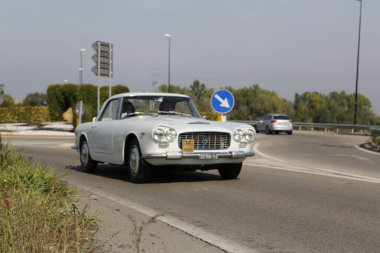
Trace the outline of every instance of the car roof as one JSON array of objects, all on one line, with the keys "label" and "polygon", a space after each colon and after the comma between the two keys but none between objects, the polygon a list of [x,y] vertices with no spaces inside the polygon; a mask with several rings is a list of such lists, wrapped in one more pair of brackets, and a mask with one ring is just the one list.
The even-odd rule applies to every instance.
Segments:
[{"label": "car roof", "polygon": [[152,92],[131,92],[127,93],[122,93],[114,95],[111,97],[109,98],[112,99],[122,97],[127,97],[144,96],[165,96],[178,97],[182,97],[189,98],[189,96],[181,94],[174,93],[170,93]]}]

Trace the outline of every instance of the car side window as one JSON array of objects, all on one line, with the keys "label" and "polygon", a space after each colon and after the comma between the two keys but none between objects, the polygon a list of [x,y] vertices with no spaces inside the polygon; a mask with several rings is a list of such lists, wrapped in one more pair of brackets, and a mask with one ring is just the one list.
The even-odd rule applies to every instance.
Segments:
[{"label": "car side window", "polygon": [[119,115],[120,105],[121,99],[114,99],[109,102],[103,112],[100,118],[100,121],[106,121],[119,119]]}]

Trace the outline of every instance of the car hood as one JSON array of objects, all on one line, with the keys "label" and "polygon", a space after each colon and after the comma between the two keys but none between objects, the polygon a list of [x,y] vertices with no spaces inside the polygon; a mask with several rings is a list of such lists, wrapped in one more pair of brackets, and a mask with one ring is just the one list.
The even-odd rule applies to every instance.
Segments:
[{"label": "car hood", "polygon": [[[216,131],[221,132],[225,131],[228,132],[232,131],[238,127],[248,127],[249,125],[243,123],[229,122],[224,122],[212,121],[204,119],[198,118],[193,118],[178,116],[171,116],[161,115],[157,117],[143,116],[138,116],[139,121],[144,121],[144,125],[148,125],[153,127],[164,126],[171,127],[177,130],[182,132],[189,131]],[[136,120],[136,118],[130,118],[130,120]]]}]

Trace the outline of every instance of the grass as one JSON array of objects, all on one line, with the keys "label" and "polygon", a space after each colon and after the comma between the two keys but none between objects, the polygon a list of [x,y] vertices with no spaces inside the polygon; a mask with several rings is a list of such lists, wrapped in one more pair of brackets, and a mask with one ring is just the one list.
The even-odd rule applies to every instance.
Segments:
[{"label": "grass", "polygon": [[91,252],[89,239],[96,230],[97,226],[95,218],[88,214],[88,206],[81,210],[77,207],[78,202],[75,191],[66,185],[62,178],[55,175],[52,170],[44,167],[37,163],[32,163],[25,158],[22,154],[13,150],[10,146],[2,144],[0,135],[0,252],[8,253],[17,252]]}]

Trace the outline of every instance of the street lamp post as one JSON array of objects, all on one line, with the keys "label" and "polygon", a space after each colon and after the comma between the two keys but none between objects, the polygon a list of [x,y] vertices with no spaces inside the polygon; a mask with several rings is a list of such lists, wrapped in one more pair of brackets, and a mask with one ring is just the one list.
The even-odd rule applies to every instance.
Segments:
[{"label": "street lamp post", "polygon": [[2,105],[4,101],[3,94],[4,96],[4,90],[5,84],[0,84],[0,105]]},{"label": "street lamp post", "polygon": [[360,2],[360,6],[359,25],[358,41],[357,54],[357,61],[356,76],[356,80],[355,95],[354,114],[354,120],[353,124],[356,125],[357,121],[357,117],[358,101],[358,89],[359,71],[359,66],[360,48],[361,29],[362,5],[362,0],[358,0]]},{"label": "street lamp post", "polygon": [[79,76],[79,82],[81,86],[83,83],[83,54],[86,50],[87,49],[83,48],[81,49],[80,50],[80,61]]},{"label": "street lamp post", "polygon": [[166,37],[168,37],[168,92],[170,93],[170,67],[171,63],[170,65],[171,51],[171,34],[165,34]]}]

